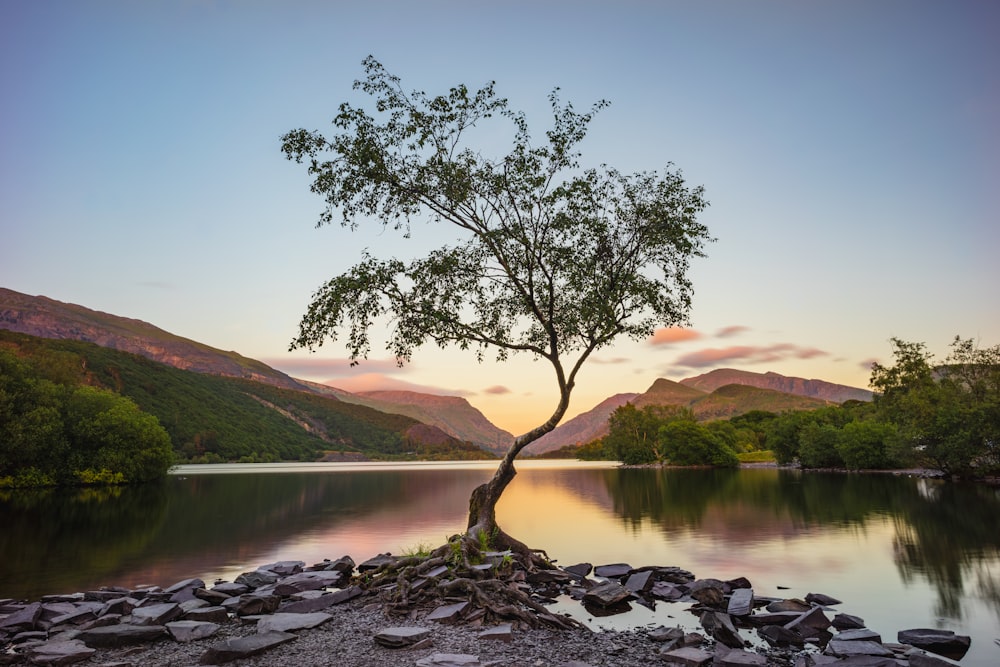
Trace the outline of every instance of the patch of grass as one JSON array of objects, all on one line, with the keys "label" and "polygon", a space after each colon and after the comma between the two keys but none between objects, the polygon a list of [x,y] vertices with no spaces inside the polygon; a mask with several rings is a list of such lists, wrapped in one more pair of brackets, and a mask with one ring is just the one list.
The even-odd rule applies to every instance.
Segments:
[{"label": "patch of grass", "polygon": [[418,557],[425,558],[429,557],[434,548],[432,545],[422,542],[412,546],[401,549],[401,556],[406,557]]}]

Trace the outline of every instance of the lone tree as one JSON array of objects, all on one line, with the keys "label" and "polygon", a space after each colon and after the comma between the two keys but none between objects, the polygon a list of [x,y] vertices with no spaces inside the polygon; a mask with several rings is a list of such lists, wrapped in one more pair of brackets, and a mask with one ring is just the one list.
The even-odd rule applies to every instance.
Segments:
[{"label": "lone tree", "polygon": [[[389,320],[388,346],[400,364],[410,360],[414,349],[428,342],[475,349],[480,362],[488,352],[501,361],[520,351],[548,361],[554,374],[559,398],[549,420],[516,438],[503,457],[492,479],[472,492],[466,539],[524,553],[530,550],[498,529],[494,506],[515,474],[514,459],[528,444],[554,429],[566,413],[578,372],[591,354],[623,336],[638,340],[650,336],[656,327],[686,323],[693,292],[687,273],[690,257],[702,257],[709,231],[695,218],[707,206],[702,187],[690,188],[670,163],[663,173],[647,172],[625,175],[607,166],[582,170],[577,149],[595,113],[608,104],[600,100],[585,114],[560,101],[557,88],[550,96],[554,122],[539,145],[533,144],[525,114],[509,109],[507,100],[496,96],[492,82],[474,93],[461,84],[438,96],[404,90],[400,81],[371,56],[363,62],[366,78],[353,84],[375,101],[373,111],[343,103],[332,123],[339,132],[329,139],[318,131],[294,130],[281,137],[286,158],[308,165],[313,191],[326,199],[317,227],[339,220],[351,230],[371,219],[408,235],[416,219],[454,226],[456,240],[417,260],[381,259],[365,252],[355,266],[318,288],[290,348],[314,349],[346,332],[346,345],[353,363],[369,355],[371,326]],[[471,129],[504,118],[512,125],[513,145],[508,154],[492,160],[465,144]]]}]

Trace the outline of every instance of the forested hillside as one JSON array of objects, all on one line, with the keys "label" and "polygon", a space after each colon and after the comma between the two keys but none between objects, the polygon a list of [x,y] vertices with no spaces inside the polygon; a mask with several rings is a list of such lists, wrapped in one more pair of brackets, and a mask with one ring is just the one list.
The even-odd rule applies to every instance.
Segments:
[{"label": "forested hillside", "polygon": [[[411,429],[420,423],[408,417],[383,413],[363,406],[348,404],[330,397],[232,378],[185,371],[138,356],[80,341],[44,339],[0,330],[0,346],[28,360],[40,377],[62,385],[84,384],[110,389],[133,400],[140,409],[156,417],[170,437],[178,462],[316,460],[329,451],[356,452],[368,458],[482,458],[487,456],[481,449],[436,434],[432,442],[411,436]],[[413,434],[426,434],[426,429],[416,429]]]}]

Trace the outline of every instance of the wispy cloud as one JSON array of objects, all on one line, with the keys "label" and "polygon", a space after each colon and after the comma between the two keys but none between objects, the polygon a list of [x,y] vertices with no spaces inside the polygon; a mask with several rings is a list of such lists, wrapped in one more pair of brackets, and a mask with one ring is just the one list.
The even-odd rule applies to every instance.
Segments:
[{"label": "wispy cloud", "polygon": [[863,360],[859,362],[859,366],[866,371],[870,371],[874,363],[880,363],[879,359],[874,357]]},{"label": "wispy cloud", "polygon": [[295,377],[306,379],[315,379],[345,376],[356,376],[375,373],[383,373],[402,374],[408,372],[409,366],[399,367],[394,360],[384,359],[364,360],[357,365],[352,367],[349,358],[333,358],[309,357],[307,358],[261,358],[260,361],[276,369]]},{"label": "wispy cloud", "polygon": [[727,338],[735,336],[750,330],[749,327],[741,325],[732,325],[721,328],[717,331],[715,335],[718,338]]},{"label": "wispy cloud", "polygon": [[451,396],[470,396],[472,392],[454,390],[408,382],[395,377],[389,376],[379,373],[367,373],[350,377],[340,377],[327,380],[322,383],[352,393],[372,391],[410,391],[429,394]]},{"label": "wispy cloud", "polygon": [[589,363],[601,365],[616,365],[628,363],[630,359],[623,357],[604,358],[602,357],[594,356],[589,359]]},{"label": "wispy cloud", "polygon": [[666,327],[657,329],[647,341],[650,344],[656,346],[673,344],[698,339],[702,337],[701,333],[695,330],[682,327]]},{"label": "wispy cloud", "polygon": [[500,385],[494,385],[484,390],[485,394],[501,395],[511,393],[511,390],[507,387]]},{"label": "wispy cloud", "polygon": [[767,346],[733,346],[722,348],[707,348],[683,355],[674,362],[674,366],[689,368],[702,368],[716,366],[728,363],[739,362],[752,364],[771,363],[791,358],[800,359],[808,359],[829,354],[815,347],[804,347],[789,343],[780,343]]}]

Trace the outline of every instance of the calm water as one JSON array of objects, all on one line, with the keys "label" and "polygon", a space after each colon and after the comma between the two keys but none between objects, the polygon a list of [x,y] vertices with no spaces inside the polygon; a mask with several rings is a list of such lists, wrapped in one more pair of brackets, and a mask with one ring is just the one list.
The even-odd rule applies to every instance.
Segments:
[{"label": "calm water", "polygon": [[[708,578],[748,577],[757,594],[787,597],[822,591],[845,601],[838,610],[861,616],[889,642],[900,628],[942,627],[973,636],[973,646],[962,665],[1000,665],[1000,540],[1000,489],[881,475],[804,474],[776,469],[747,469],[739,471],[625,469],[599,464],[524,462],[497,511],[506,531],[566,565],[578,562],[676,565]],[[0,493],[0,597],[29,598],[111,585],[168,584],[192,576],[228,579],[264,563],[287,559],[314,562],[349,554],[358,562],[383,551],[398,553],[422,544],[435,546],[464,528],[468,493],[492,474],[494,464],[296,464],[182,467],[161,486],[125,489]],[[695,628],[697,620],[679,604],[659,604],[655,612],[639,607],[627,615],[593,619],[577,604],[563,608],[596,628],[657,623]]]}]

